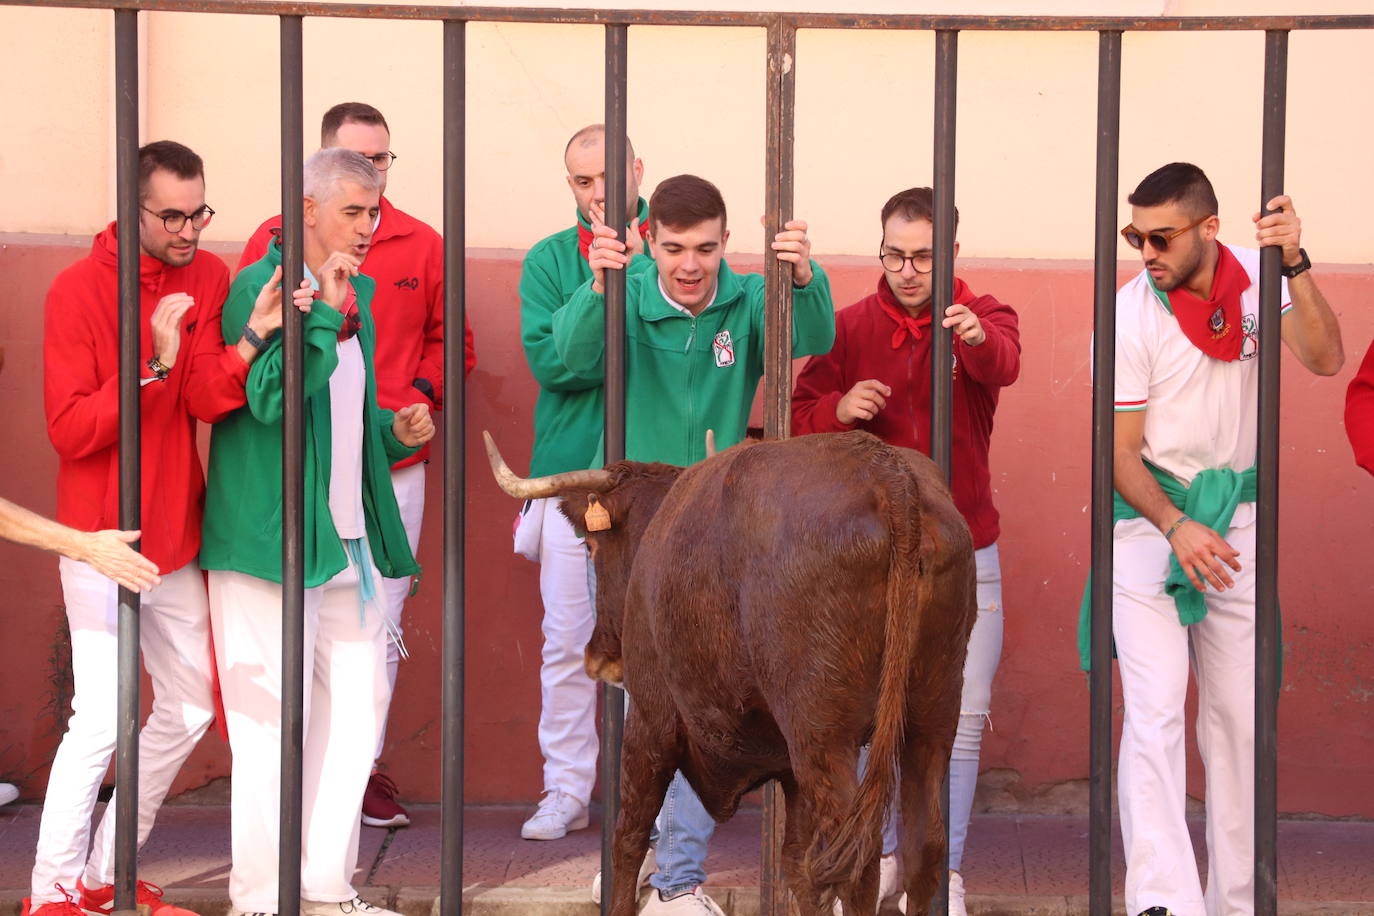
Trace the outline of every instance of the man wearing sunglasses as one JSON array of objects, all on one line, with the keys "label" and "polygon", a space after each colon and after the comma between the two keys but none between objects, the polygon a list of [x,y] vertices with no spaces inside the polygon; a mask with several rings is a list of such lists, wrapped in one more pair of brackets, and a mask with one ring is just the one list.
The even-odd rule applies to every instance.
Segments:
[{"label": "man wearing sunglasses", "polygon": [[[391,136],[383,113],[369,104],[345,101],[330,108],[321,119],[321,148],[342,147],[366,157],[379,172],[382,190],[380,209],[363,272],[377,282],[371,308],[378,332],[375,359],[379,405],[394,412],[422,400],[438,411],[443,399],[444,271],[442,238],[431,226],[395,207],[385,195],[388,174],[397,157],[390,149]],[[428,445],[392,468],[392,481],[413,552],[417,552],[425,500],[425,470],[430,454]],[[409,824],[408,812],[398,803],[395,783],[382,772],[374,772],[364,801],[362,823],[376,827],[401,827]],[[411,578],[388,579],[384,588],[389,619],[387,673],[393,692],[404,645],[401,638],[403,605],[411,590]],[[281,232],[281,216],[268,219],[248,241],[238,264],[239,271],[262,258],[272,238]],[[471,327],[465,327],[465,369],[469,374],[476,363]],[[386,735],[384,728],[375,751],[380,760]]]},{"label": "man wearing sunglasses", "polygon": [[[1220,243],[1217,198],[1204,172],[1189,163],[1170,163],[1147,176],[1129,197],[1133,217],[1121,234],[1141,255],[1145,269],[1118,291],[1115,386],[1115,490],[1113,633],[1121,674],[1125,712],[1118,781],[1127,870],[1125,896],[1130,915],[1253,913],[1253,854],[1255,473],[1258,375],[1259,251]],[[1312,276],[1293,202],[1282,194],[1267,203],[1272,213],[1253,215],[1259,246],[1282,249],[1280,336],[1303,367],[1320,376],[1338,372],[1344,357],[1338,323]],[[1203,893],[1184,816],[1186,784],[1184,709],[1190,661],[1198,683],[1198,744],[1206,769],[1208,881]],[[1080,651],[1087,668],[1088,626],[1080,624]]]},{"label": "man wearing sunglasses", "polygon": [[[199,236],[215,212],[206,204],[203,162],[195,152],[174,141],[157,141],[139,149],[138,270],[142,552],[161,572],[161,580],[141,595],[140,653],[154,685],[153,708],[139,738],[138,842],[143,844],[175,775],[213,718],[208,603],[198,562],[204,483],[186,393],[190,351],[209,328],[205,313],[217,310],[228,289],[227,269],[218,257],[198,251]],[[118,583],[87,564],[64,556],[59,567],[71,640],[73,682],[72,713],[50,771],[25,915],[72,916],[113,911],[115,804],[109,804],[91,845],[89,821],[116,742]],[[61,523],[87,533],[118,527],[119,349],[117,225],[112,223],[94,239],[90,254],[59,274],[47,295],[43,344],[45,404],[49,437],[59,455],[57,517]],[[186,913],[164,903],[155,886],[139,881],[138,902],[161,916]]]},{"label": "man wearing sunglasses", "polygon": [[[930,452],[933,232],[933,190],[914,187],[896,194],[882,207],[879,258],[883,271],[874,293],[837,314],[835,344],[828,354],[813,357],[799,376],[792,398],[793,433],[802,434],[864,429],[891,444]],[[1015,382],[1019,372],[1019,336],[1017,312],[989,295],[976,295],[956,276],[952,303],[944,309],[941,326],[954,332],[951,488],[956,505],[970,526],[975,548],[978,612],[966,660],[960,720],[950,763],[950,916],[966,916],[961,861],[977,779],[983,725],[989,711],[992,682],[1000,656],[1003,628],[1000,563],[998,558],[999,516],[993,503],[988,462],[989,445],[1000,389]],[[880,873],[880,896],[891,897],[899,891],[895,830],[889,814]]]}]

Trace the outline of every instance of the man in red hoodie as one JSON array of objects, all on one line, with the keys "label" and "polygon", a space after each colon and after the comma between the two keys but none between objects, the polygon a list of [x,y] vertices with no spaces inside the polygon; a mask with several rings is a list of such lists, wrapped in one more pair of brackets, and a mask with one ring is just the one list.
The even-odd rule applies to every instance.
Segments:
[{"label": "man in red hoodie", "polygon": [[[138,842],[142,845],[174,776],[214,717],[207,597],[196,557],[199,551],[204,483],[195,443],[195,422],[185,404],[186,357],[202,333],[217,330],[202,318],[223,301],[229,284],[222,260],[198,251],[199,234],[215,213],[206,203],[202,159],[180,143],[159,140],[139,151],[140,397],[142,440],[142,551],[161,570],[161,581],[141,596],[141,656],[154,685],[153,708],[139,738]],[[113,802],[107,807],[88,857],[90,816],[117,740],[117,583],[88,565],[64,556],[59,565],[71,638],[73,681],[72,715],[51,768],[25,915],[77,916],[113,910],[114,846]],[[49,437],[58,453],[58,520],[83,532],[115,528],[118,521],[118,317],[116,224],[111,223],[95,240],[89,255],[59,274],[45,303],[44,362],[45,405]],[[163,903],[154,886],[139,882],[138,902],[165,916],[180,912]]]},{"label": "man in red hoodie", "polygon": [[[799,434],[865,429],[888,443],[929,453],[932,324],[933,194],[931,188],[913,188],[894,195],[880,213],[883,233],[879,256],[884,273],[873,294],[837,313],[835,342],[830,354],[813,357],[798,378],[792,401],[793,432]],[[1000,564],[998,554],[999,516],[992,499],[988,460],[991,432],[1000,389],[1013,383],[1019,374],[1020,347],[1017,312],[989,295],[975,295],[963,280],[954,277],[953,304],[945,310],[940,325],[954,332],[951,488],[955,503],[970,527],[975,546],[978,612],[967,653],[960,719],[950,765],[950,916],[965,916],[961,861],[977,777],[982,728],[990,707],[991,686],[1000,656],[1003,629]],[[889,823],[883,845],[882,894],[896,894],[895,833]]]},{"label": "man in red hoodie", "polygon": [[[444,272],[442,238],[432,227],[398,209],[383,195],[380,215],[362,271],[377,282],[372,308],[377,330],[375,365],[380,407],[395,411],[421,401],[436,410],[443,406],[443,348]],[[350,149],[369,159],[381,174],[384,195],[388,171],[397,157],[390,150],[390,132],[382,112],[364,103],[348,102],[334,105],[322,117],[321,146]],[[392,481],[413,554],[417,555],[423,516],[426,466],[430,455],[428,446],[393,466]],[[408,813],[396,800],[397,788],[390,778],[378,772],[370,780],[363,804],[362,823],[377,827],[396,827],[409,825]],[[385,593],[389,632],[387,670],[393,693],[400,659],[406,655],[401,635],[401,611],[412,586],[410,577],[386,580]],[[281,216],[275,216],[263,223],[247,243],[238,264],[239,271],[262,258],[273,235],[281,232]],[[465,369],[469,374],[476,363],[471,327],[465,328]],[[384,728],[375,751],[379,759],[386,738]]]},{"label": "man in red hoodie", "polygon": [[1371,343],[1358,371],[1348,386],[1344,415],[1347,434],[1352,447],[1357,465],[1374,474],[1374,343]]}]

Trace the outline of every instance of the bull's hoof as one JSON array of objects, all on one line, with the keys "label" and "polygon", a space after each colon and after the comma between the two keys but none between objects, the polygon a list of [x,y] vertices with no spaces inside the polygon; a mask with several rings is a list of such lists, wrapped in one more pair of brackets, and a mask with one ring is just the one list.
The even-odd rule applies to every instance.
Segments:
[{"label": "bull's hoof", "polygon": [[588,676],[594,680],[600,680],[615,686],[623,686],[623,663],[621,659],[614,659],[603,656],[595,656],[587,655],[585,662],[585,669]]}]

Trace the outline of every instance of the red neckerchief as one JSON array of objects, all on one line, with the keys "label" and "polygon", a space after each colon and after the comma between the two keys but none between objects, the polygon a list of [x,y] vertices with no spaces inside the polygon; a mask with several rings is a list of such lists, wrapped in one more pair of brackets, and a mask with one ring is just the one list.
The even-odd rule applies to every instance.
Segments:
[{"label": "red neckerchief", "polygon": [[[579,219],[577,226],[579,251],[584,260],[589,258],[590,245],[594,237],[592,229]],[[649,222],[647,218],[639,223],[638,229],[641,239],[647,239],[649,228]]]},{"label": "red neckerchief", "polygon": [[[886,275],[879,278],[877,291],[880,305],[883,310],[897,324],[891,339],[891,347],[896,350],[902,346],[909,334],[914,341],[922,339],[932,324],[931,308],[927,307],[917,316],[913,317],[897,299],[891,288]],[[954,281],[953,302],[957,304],[967,304],[973,301],[974,297],[965,282],[956,277]]]},{"label": "red neckerchief", "polygon": [[[343,317],[343,323],[337,335],[338,342],[342,343],[357,335],[361,329],[361,320],[357,304],[356,294],[351,283],[345,283],[346,294],[344,303],[337,309]],[[269,229],[271,236],[270,243],[282,248],[282,230],[278,228]],[[320,297],[318,289],[314,298]],[[283,296],[285,301],[285,290]]]},{"label": "red neckerchief", "polygon": [[1218,259],[1213,280],[1211,296],[1207,300],[1200,299],[1180,286],[1167,294],[1170,306],[1181,330],[1193,345],[1210,357],[1223,361],[1233,361],[1239,358],[1243,345],[1241,294],[1252,284],[1249,275],[1228,248],[1218,242]]}]

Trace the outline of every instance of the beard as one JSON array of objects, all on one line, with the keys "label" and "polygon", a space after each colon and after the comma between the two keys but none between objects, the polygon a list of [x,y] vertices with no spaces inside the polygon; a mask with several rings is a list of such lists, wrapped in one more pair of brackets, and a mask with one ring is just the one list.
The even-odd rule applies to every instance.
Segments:
[{"label": "beard", "polygon": [[1193,279],[1200,269],[1203,261],[1203,246],[1200,242],[1192,248],[1176,265],[1172,266],[1162,263],[1157,260],[1147,262],[1146,267],[1154,266],[1163,267],[1170,273],[1157,281],[1156,286],[1160,291],[1166,293],[1185,285]]}]

